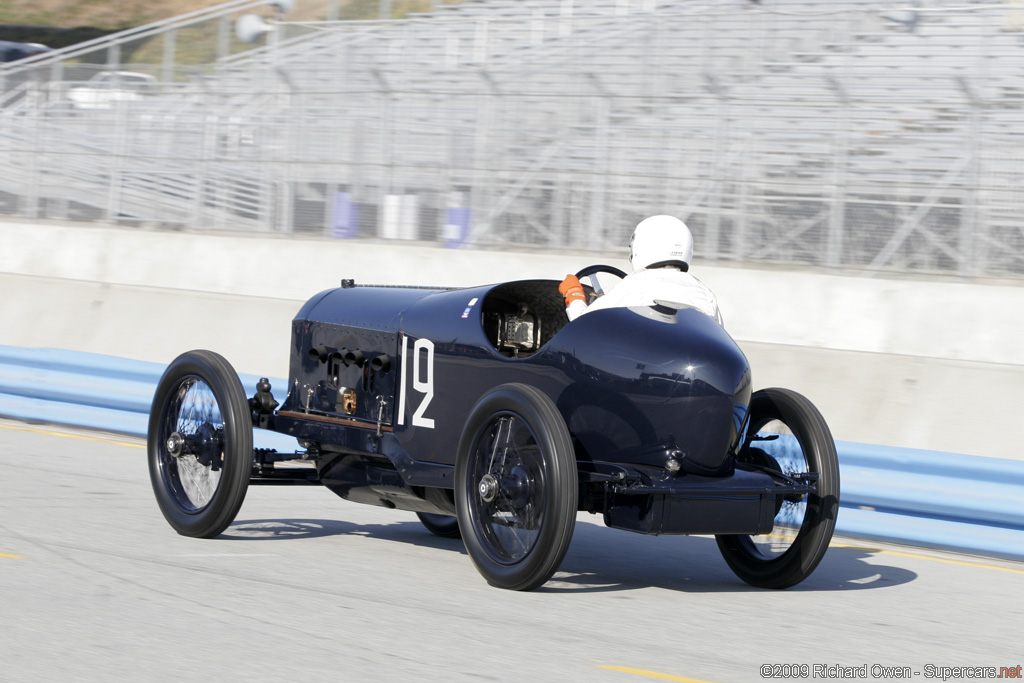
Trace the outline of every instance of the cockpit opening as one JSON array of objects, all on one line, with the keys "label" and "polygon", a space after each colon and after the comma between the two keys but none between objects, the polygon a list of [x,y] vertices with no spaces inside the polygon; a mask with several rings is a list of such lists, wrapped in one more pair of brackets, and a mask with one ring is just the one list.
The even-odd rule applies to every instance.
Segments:
[{"label": "cockpit opening", "polygon": [[533,280],[508,283],[494,288],[484,300],[482,312],[484,330],[490,342],[500,354],[510,357],[524,357],[533,354],[546,344],[568,321],[565,312],[564,300],[557,288],[559,283],[549,280]]}]

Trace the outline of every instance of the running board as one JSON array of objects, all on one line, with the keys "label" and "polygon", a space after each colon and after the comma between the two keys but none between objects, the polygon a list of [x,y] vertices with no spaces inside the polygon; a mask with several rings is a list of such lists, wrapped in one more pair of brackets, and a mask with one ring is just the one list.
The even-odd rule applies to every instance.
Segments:
[{"label": "running board", "polygon": [[254,469],[249,481],[249,485],[320,485],[319,473],[315,468],[297,467],[276,468],[271,464]]}]

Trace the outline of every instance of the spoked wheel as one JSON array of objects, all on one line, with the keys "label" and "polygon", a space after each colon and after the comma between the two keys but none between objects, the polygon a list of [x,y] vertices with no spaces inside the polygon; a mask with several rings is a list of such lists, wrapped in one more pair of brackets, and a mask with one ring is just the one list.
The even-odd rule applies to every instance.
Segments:
[{"label": "spoked wheel", "polygon": [[148,431],[148,456],[151,481],[160,509],[171,526],[182,535],[207,538],[217,536],[233,522],[244,499],[252,467],[253,449],[250,410],[237,374],[223,357],[213,352],[200,350],[183,354],[170,364],[158,384],[151,410]]},{"label": "spoked wheel", "polygon": [[494,586],[516,590],[530,590],[544,584],[559,567],[570,543],[575,524],[578,490],[576,464],[570,436],[563,420],[552,401],[536,389],[523,384],[506,384],[496,388],[476,405],[466,425],[460,441],[456,467],[456,505],[458,521],[468,553],[485,579]]},{"label": "spoked wheel", "polygon": [[459,527],[457,518],[452,516],[428,513],[416,513],[422,524],[432,533],[438,536],[448,538],[461,538],[461,533]]},{"label": "spoked wheel", "polygon": [[717,537],[717,543],[729,567],[746,583],[763,588],[787,588],[800,582],[812,573],[826,552],[833,533],[839,504],[840,487],[838,462],[834,442],[822,416],[808,399],[793,391],[775,388],[757,391],[752,395],[747,440],[740,452],[739,460],[767,469],[776,470],[796,479],[816,479],[817,493],[782,497],[777,504],[773,530],[766,535],[723,535]]}]

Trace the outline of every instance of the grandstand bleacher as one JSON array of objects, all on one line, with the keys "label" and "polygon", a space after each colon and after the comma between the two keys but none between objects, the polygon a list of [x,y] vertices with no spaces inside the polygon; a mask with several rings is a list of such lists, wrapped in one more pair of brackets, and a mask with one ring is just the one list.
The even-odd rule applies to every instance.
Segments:
[{"label": "grandstand bleacher", "polygon": [[[254,48],[229,38],[237,14],[259,7],[254,0],[234,0],[211,10],[6,65],[0,72],[0,213],[43,219],[94,221],[165,228],[424,240],[493,247],[511,244],[604,251],[621,248],[637,219],[654,212],[674,213],[692,225],[701,258],[740,263],[779,263],[860,272],[924,273],[976,277],[1024,277],[1024,162],[1019,151],[1024,137],[1024,36],[1013,4],[934,0],[913,4],[864,0],[473,0],[398,20],[277,23],[264,44]],[[76,108],[67,93],[102,71],[143,72],[160,81],[155,91],[93,109]],[[184,65],[185,35],[206,36],[208,61]],[[149,62],[123,63],[118,55],[142,43],[154,45]]]}]

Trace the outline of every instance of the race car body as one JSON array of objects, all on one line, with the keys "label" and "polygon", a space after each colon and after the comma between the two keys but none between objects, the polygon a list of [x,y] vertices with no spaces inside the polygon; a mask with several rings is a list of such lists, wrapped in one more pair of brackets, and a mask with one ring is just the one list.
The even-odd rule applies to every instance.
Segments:
[{"label": "race car body", "polygon": [[[717,322],[700,311],[667,301],[644,307],[599,309],[570,323],[555,281],[528,280],[464,289],[363,286],[348,281],[309,300],[294,319],[288,388],[263,385],[235,419],[296,437],[305,450],[298,455],[254,451],[247,484],[318,483],[356,502],[416,511],[434,533],[462,536],[473,559],[491,584],[525,590],[545,582],[556,569],[568,545],[577,510],[602,514],[606,525],[649,534],[716,534],[730,565],[747,582],[768,586],[790,585],[810,574],[827,546],[838,505],[838,474],[828,427],[805,398],[784,390],[752,393],[751,368],[739,347]],[[174,471],[189,454],[226,473],[229,428],[222,408],[205,434],[179,422],[183,408],[157,392],[150,437],[155,491],[177,487]],[[231,521],[213,514],[216,525],[175,525],[183,534],[216,535]],[[780,553],[757,545],[785,526],[792,531],[789,545]],[[297,458],[313,464],[315,469],[279,467],[280,461]],[[191,369],[184,377],[199,375],[215,395],[230,393]],[[169,369],[168,397],[185,381]]]}]

